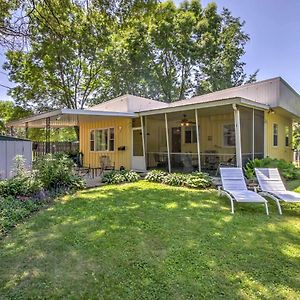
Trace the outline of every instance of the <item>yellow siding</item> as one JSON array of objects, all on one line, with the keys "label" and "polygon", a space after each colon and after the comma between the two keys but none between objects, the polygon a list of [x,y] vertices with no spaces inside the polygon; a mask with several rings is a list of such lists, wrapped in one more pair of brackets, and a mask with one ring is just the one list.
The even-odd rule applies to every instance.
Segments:
[{"label": "yellow siding", "polygon": [[[131,141],[131,131],[132,127],[130,118],[110,118],[97,121],[83,122],[80,125],[80,150],[83,154],[84,166],[99,167],[100,165],[100,156],[104,155],[108,155],[110,157],[111,161],[115,163],[116,169],[119,169],[121,165],[128,169],[132,168],[131,167],[131,154],[132,150]],[[115,132],[115,151],[90,151],[90,129],[100,129],[102,128],[114,128]],[[118,151],[118,147],[125,146],[127,150],[123,151]]]},{"label": "yellow siding", "polygon": [[[283,159],[287,161],[291,162],[293,158],[292,145],[291,146],[292,138],[292,119],[281,115],[280,115],[276,110],[274,114],[265,112],[265,130],[267,138],[266,141],[266,155],[272,158]],[[273,125],[274,123],[278,124],[278,146],[276,147],[273,146]],[[289,128],[289,142],[290,144],[287,148],[285,145],[285,128],[287,125]]]}]

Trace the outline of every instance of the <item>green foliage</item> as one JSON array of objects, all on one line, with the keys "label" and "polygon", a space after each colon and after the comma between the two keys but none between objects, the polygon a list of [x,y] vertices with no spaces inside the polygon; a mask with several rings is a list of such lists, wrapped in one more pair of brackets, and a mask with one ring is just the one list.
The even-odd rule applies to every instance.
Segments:
[{"label": "green foliage", "polygon": [[148,181],[153,182],[157,182],[162,183],[173,186],[184,186],[186,187],[203,189],[210,187],[212,183],[210,176],[204,173],[200,172],[194,172],[189,174],[179,173],[169,173],[158,170],[153,170],[149,172],[148,173],[145,178]]},{"label": "green foliage", "polygon": [[7,52],[7,62],[4,67],[9,73],[10,79],[16,83],[16,87],[11,90],[11,94],[17,103],[35,108],[40,111],[61,107],[74,108],[82,108],[90,104],[105,101],[121,94],[129,93],[169,102],[238,85],[255,80],[255,73],[247,79],[244,70],[245,63],[241,61],[249,37],[243,30],[244,23],[240,19],[235,17],[226,9],[219,14],[215,3],[210,3],[203,8],[199,0],[185,1],[177,7],[172,1],[122,1],[91,1],[93,2],[64,0],[38,1],[34,7],[23,5],[30,12],[29,25],[31,31],[29,51],[15,50]]},{"label": "green foliage", "polygon": [[0,101],[0,134],[4,134],[6,133],[5,124],[10,121],[16,120],[22,118],[32,115],[32,111],[23,108],[17,105],[16,105],[11,101]]},{"label": "green foliage", "polygon": [[290,180],[299,179],[300,177],[300,170],[297,168],[291,163],[284,161],[286,160],[280,159],[274,159],[267,157],[268,158],[250,160],[246,165],[244,169],[245,176],[249,179],[253,180],[255,177],[255,173],[254,169],[257,168],[278,168],[278,169],[280,173],[286,180]]},{"label": "green foliage", "polygon": [[208,174],[200,172],[193,172],[195,173],[188,174],[184,184],[186,187],[204,189],[212,186],[212,180],[210,176]]},{"label": "green foliage", "polygon": [[168,174],[169,173],[159,170],[151,170],[153,171],[149,171],[145,177],[146,180],[150,182],[157,182],[162,183],[164,179]]},{"label": "green foliage", "polygon": [[17,224],[29,216],[32,212],[37,210],[45,201],[36,201],[29,199],[18,199],[12,196],[8,196],[0,199],[0,236],[7,233],[9,229]]},{"label": "green foliage", "polygon": [[0,196],[5,197],[11,196],[16,197],[26,197],[33,196],[39,193],[43,189],[42,182],[35,175],[34,173],[27,172],[25,168],[24,160],[22,156],[18,155],[15,159],[15,164],[13,172],[14,176],[6,180],[0,181]]},{"label": "green foliage", "polygon": [[300,148],[300,123],[298,122],[294,122],[293,127],[293,132],[292,143],[293,149],[298,150],[299,152]]},{"label": "green foliage", "polygon": [[177,173],[168,173],[164,178],[162,182],[162,183],[173,186],[184,186],[185,180],[186,180],[186,176],[185,174]]},{"label": "green foliage", "polygon": [[121,170],[123,171],[112,171],[104,174],[102,181],[103,183],[112,184],[117,184],[127,182],[135,182],[139,180],[140,179],[140,175],[137,173],[133,171]]},{"label": "green foliage", "polygon": [[48,190],[60,188],[73,189],[79,189],[84,187],[84,183],[80,176],[76,175],[73,166],[74,166],[73,162],[67,155],[63,154],[50,154],[39,157],[35,160],[33,168],[38,175],[39,180],[42,182],[44,188]]},{"label": "green foliage", "polygon": [[55,202],[51,208],[34,215],[25,224],[21,224],[0,243],[0,299],[177,299],[222,299],[226,300],[251,299],[299,299],[299,239],[300,217],[299,204],[283,204],[284,216],[279,216],[274,201],[270,201],[270,218],[263,213],[263,205],[248,205],[241,203],[235,215],[231,215],[228,198],[218,197],[216,191],[201,191],[193,189],[171,187],[162,184],[141,181],[124,185],[110,185],[82,191]]}]

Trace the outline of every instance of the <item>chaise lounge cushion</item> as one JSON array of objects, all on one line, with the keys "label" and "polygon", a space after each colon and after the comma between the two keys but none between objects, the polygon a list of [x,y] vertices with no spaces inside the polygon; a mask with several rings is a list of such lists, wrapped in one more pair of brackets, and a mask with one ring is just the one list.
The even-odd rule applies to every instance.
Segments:
[{"label": "chaise lounge cushion", "polygon": [[270,193],[278,198],[283,201],[288,202],[300,202],[300,194],[292,191],[272,191]]},{"label": "chaise lounge cushion", "polygon": [[265,203],[267,202],[263,197],[256,193],[252,191],[246,190],[239,190],[235,191],[231,190],[229,191],[228,191],[234,198],[237,202],[246,202],[244,203],[250,202]]}]

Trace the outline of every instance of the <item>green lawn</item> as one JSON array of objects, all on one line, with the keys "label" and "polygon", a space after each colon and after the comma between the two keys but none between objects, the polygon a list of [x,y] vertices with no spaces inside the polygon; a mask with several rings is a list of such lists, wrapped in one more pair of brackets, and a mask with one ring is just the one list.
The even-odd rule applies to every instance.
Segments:
[{"label": "green lawn", "polygon": [[0,242],[0,299],[9,299],[184,299],[300,299],[300,206],[283,205],[284,216],[279,216],[274,205],[270,205],[270,217],[266,216],[262,205],[237,205],[235,215],[231,215],[229,201],[224,198],[219,199],[214,191],[199,191],[182,188],[175,188],[141,181],[137,183],[115,186],[110,186],[84,191],[64,198],[51,207],[36,214],[30,219],[16,228],[4,239]]}]

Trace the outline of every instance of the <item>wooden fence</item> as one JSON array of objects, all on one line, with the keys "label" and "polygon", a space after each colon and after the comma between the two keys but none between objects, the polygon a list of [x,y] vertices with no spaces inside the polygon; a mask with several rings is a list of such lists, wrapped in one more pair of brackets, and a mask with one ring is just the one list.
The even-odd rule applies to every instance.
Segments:
[{"label": "wooden fence", "polygon": [[[69,153],[67,154],[74,153],[78,153],[79,151],[79,143],[77,142],[50,142],[50,153]],[[33,149],[33,157],[41,156],[42,155],[46,154],[46,142],[33,142],[32,151]]]}]

